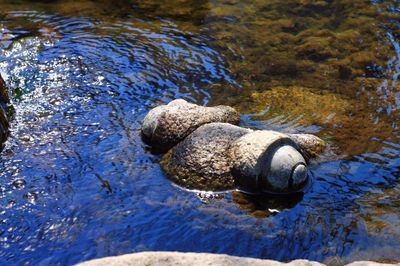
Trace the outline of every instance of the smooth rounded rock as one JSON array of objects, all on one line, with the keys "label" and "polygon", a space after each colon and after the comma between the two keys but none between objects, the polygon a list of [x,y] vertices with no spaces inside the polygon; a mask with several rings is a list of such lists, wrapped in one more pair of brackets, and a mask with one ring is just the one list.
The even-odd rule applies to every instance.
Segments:
[{"label": "smooth rounded rock", "polygon": [[180,185],[190,189],[209,190],[217,191],[222,190],[231,189],[235,187],[233,178],[231,174],[232,161],[228,154],[228,150],[231,144],[239,138],[253,130],[243,128],[225,123],[210,123],[200,127],[168,152],[163,158],[161,164],[164,170],[172,181]]},{"label": "smooth rounded rock", "polygon": [[307,180],[307,166],[304,164],[299,164],[294,167],[294,168],[291,175],[291,179],[292,179],[295,185],[299,185]]},{"label": "smooth rounded rock", "polygon": [[[232,162],[232,174],[238,185],[242,190],[252,192],[295,192],[304,184],[307,178],[306,171],[306,162],[297,145],[288,135],[273,131],[256,131],[245,135],[234,142],[230,148],[229,155]],[[303,165],[303,169],[297,167]]]},{"label": "smooth rounded rock", "polygon": [[268,192],[279,193],[289,193],[301,191],[307,183],[308,179],[307,170],[307,160],[316,156],[324,150],[325,144],[320,138],[309,134],[285,134],[274,131],[255,131],[227,123],[213,122],[214,121],[239,122],[239,116],[235,110],[226,106],[204,107],[189,103],[181,99],[169,103],[152,109],[146,117],[142,126],[143,138],[155,149],[159,151],[171,150],[163,156],[161,163],[163,169],[171,180],[180,185],[190,189],[219,191],[236,188],[252,193]]},{"label": "smooth rounded rock", "polygon": [[269,167],[269,169],[264,169],[265,173],[267,185],[266,190],[279,191],[295,191],[300,188],[302,184],[304,184],[307,179],[307,168],[306,163],[304,158],[296,148],[289,144],[284,144],[278,147],[274,150],[271,150],[271,155],[270,163],[267,162],[266,168]]},{"label": "smooth rounded rock", "polygon": [[205,107],[189,103],[182,99],[177,99],[166,105],[159,106],[151,110],[145,118],[142,127],[142,134],[144,141],[151,145],[154,151],[159,152],[165,152],[181,141],[196,129],[203,125],[208,123],[219,122],[234,124],[238,124],[240,120],[239,114],[232,108],[228,106]]}]

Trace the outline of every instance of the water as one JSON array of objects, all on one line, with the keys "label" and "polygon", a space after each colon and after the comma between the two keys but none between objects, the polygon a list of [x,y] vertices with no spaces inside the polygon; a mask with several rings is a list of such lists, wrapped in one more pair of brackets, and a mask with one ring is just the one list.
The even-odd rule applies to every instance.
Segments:
[{"label": "water", "polygon": [[[397,1],[284,1],[255,1],[251,4],[234,1],[95,1],[53,1],[29,2],[0,0],[0,71],[8,83],[15,112],[10,136],[1,154],[0,191],[0,264],[71,264],[90,259],[147,250],[209,252],[287,261],[300,258],[323,261],[335,256],[346,262],[362,259],[385,261],[400,261],[400,140],[399,127],[400,89],[398,81],[400,71],[399,8]],[[234,191],[218,195],[186,191],[172,184],[163,174],[158,163],[161,157],[149,153],[139,136],[141,121],[150,108],[177,98],[183,98],[199,104],[230,104],[242,112],[242,125],[261,129],[270,128],[288,132],[304,132],[315,133],[329,142],[335,155],[311,165],[313,184],[305,194],[291,198],[250,197]]]}]

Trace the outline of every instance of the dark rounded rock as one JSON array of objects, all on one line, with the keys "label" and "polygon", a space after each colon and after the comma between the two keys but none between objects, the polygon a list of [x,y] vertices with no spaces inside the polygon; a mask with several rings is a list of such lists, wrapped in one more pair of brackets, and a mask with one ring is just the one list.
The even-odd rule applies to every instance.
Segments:
[{"label": "dark rounded rock", "polygon": [[7,87],[5,82],[0,73],[0,103],[4,104],[9,102],[9,97]]},{"label": "dark rounded rock", "polygon": [[[9,131],[9,124],[6,110],[7,106],[7,104],[9,101],[8,93],[6,85],[3,79],[0,74],[0,144],[2,144],[6,139],[8,135]],[[1,151],[1,146],[0,149]]]},{"label": "dark rounded rock", "polygon": [[21,189],[25,187],[26,183],[27,182],[23,179],[17,179],[12,182],[12,187],[15,189]]}]

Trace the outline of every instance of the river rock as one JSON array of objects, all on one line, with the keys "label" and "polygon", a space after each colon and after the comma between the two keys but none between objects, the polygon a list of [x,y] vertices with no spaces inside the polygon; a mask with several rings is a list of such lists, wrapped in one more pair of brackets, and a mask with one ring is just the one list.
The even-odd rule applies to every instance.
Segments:
[{"label": "river rock", "polygon": [[220,266],[224,265],[235,266],[326,266],[320,263],[306,260],[296,260],[285,263],[277,261],[232,256],[221,254],[199,253],[162,252],[141,252],[139,253],[135,253],[111,257],[96,259],[78,264],[80,266],[133,266],[135,265],[140,266],[144,265],[149,266],[201,266],[205,265],[212,266]]},{"label": "river rock", "polygon": [[254,193],[266,192],[281,193],[290,193],[300,191],[307,183],[307,161],[321,153],[325,147],[325,143],[316,136],[308,134],[286,134],[270,130],[257,131],[237,126],[226,122],[239,123],[239,116],[233,108],[225,106],[209,107],[203,107],[191,104],[183,100],[175,100],[168,104],[157,107],[150,111],[143,122],[142,131],[143,136],[155,149],[164,150],[171,149],[162,157],[161,164],[163,169],[171,180],[184,187],[192,189],[217,191],[238,188],[244,191]]},{"label": "river rock", "polygon": [[142,132],[143,140],[152,146],[153,150],[157,152],[165,152],[181,141],[191,133],[202,125],[209,123],[218,122],[237,124],[240,122],[240,115],[232,108],[228,106],[204,107],[189,103],[182,99],[177,99],[166,105],[159,106],[151,110],[145,118],[142,127]]},{"label": "river rock", "polygon": [[253,192],[294,192],[302,188],[307,180],[307,169],[306,162],[297,144],[287,135],[279,132],[263,130],[264,131],[256,131],[246,134],[232,143],[229,149],[229,157],[232,164],[231,172],[238,186],[246,191]]},{"label": "river rock", "polygon": [[[267,192],[280,193],[290,193],[300,191],[308,181],[306,160],[302,154],[302,150],[296,142],[293,136],[274,131],[256,131],[225,123],[210,123],[200,127],[164,155],[161,164],[163,169],[171,180],[184,187],[191,189],[218,191],[236,188],[253,193]],[[307,140],[307,135],[303,135],[301,139]]]},{"label": "river rock", "polygon": [[0,144],[2,144],[6,139],[8,135],[9,129],[9,124],[7,116],[6,107],[7,109],[7,104],[9,101],[8,93],[6,85],[3,79],[0,74]]},{"label": "river rock", "polygon": [[226,123],[210,123],[200,127],[168,152],[162,159],[161,164],[164,170],[172,181],[182,186],[190,189],[209,190],[217,191],[235,188],[235,184],[233,176],[231,175],[232,161],[228,154],[231,143],[253,130],[243,128]]}]

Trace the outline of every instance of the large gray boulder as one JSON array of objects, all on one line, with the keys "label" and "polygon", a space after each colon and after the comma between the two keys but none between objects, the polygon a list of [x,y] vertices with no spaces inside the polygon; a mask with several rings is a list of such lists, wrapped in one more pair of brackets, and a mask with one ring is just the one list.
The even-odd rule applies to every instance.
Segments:
[{"label": "large gray boulder", "polygon": [[166,152],[181,141],[200,126],[208,123],[217,122],[222,122],[234,124],[238,124],[240,121],[240,115],[232,108],[228,106],[205,107],[189,103],[182,99],[177,99],[166,105],[159,106],[151,110],[144,119],[142,127],[142,132],[143,140],[152,146],[154,152]]},{"label": "large gray boulder", "polygon": [[308,136],[304,135],[300,138],[293,138],[293,135],[288,135],[274,131],[256,131],[225,123],[210,123],[200,127],[164,155],[161,164],[168,177],[177,184],[190,189],[218,191],[236,188],[249,192],[256,193],[262,192],[285,193],[297,192],[307,184],[307,164],[299,144],[297,143],[298,139],[304,140]]},{"label": "large gray boulder", "polygon": [[232,161],[228,154],[230,145],[239,138],[252,131],[251,130],[225,123],[210,123],[200,127],[167,153],[162,159],[161,164],[164,170],[172,181],[180,185],[190,189],[207,190],[211,190],[215,191],[231,189],[235,187],[234,179],[231,174]]},{"label": "large gray boulder", "polygon": [[[256,193],[262,192],[283,193],[290,193],[299,191],[308,183],[307,164],[308,160],[320,154],[325,148],[325,143],[318,137],[308,134],[285,134],[274,131],[257,131],[222,122],[230,121],[238,122],[238,114],[232,108],[224,106],[212,107],[201,107],[182,100],[175,100],[169,104],[157,107],[146,116],[142,129],[143,136],[150,139],[149,143],[154,147],[162,150],[172,148],[162,157],[161,164],[168,177],[176,183],[189,189],[217,191],[238,188],[247,192]],[[219,122],[205,122],[211,120]]]}]

